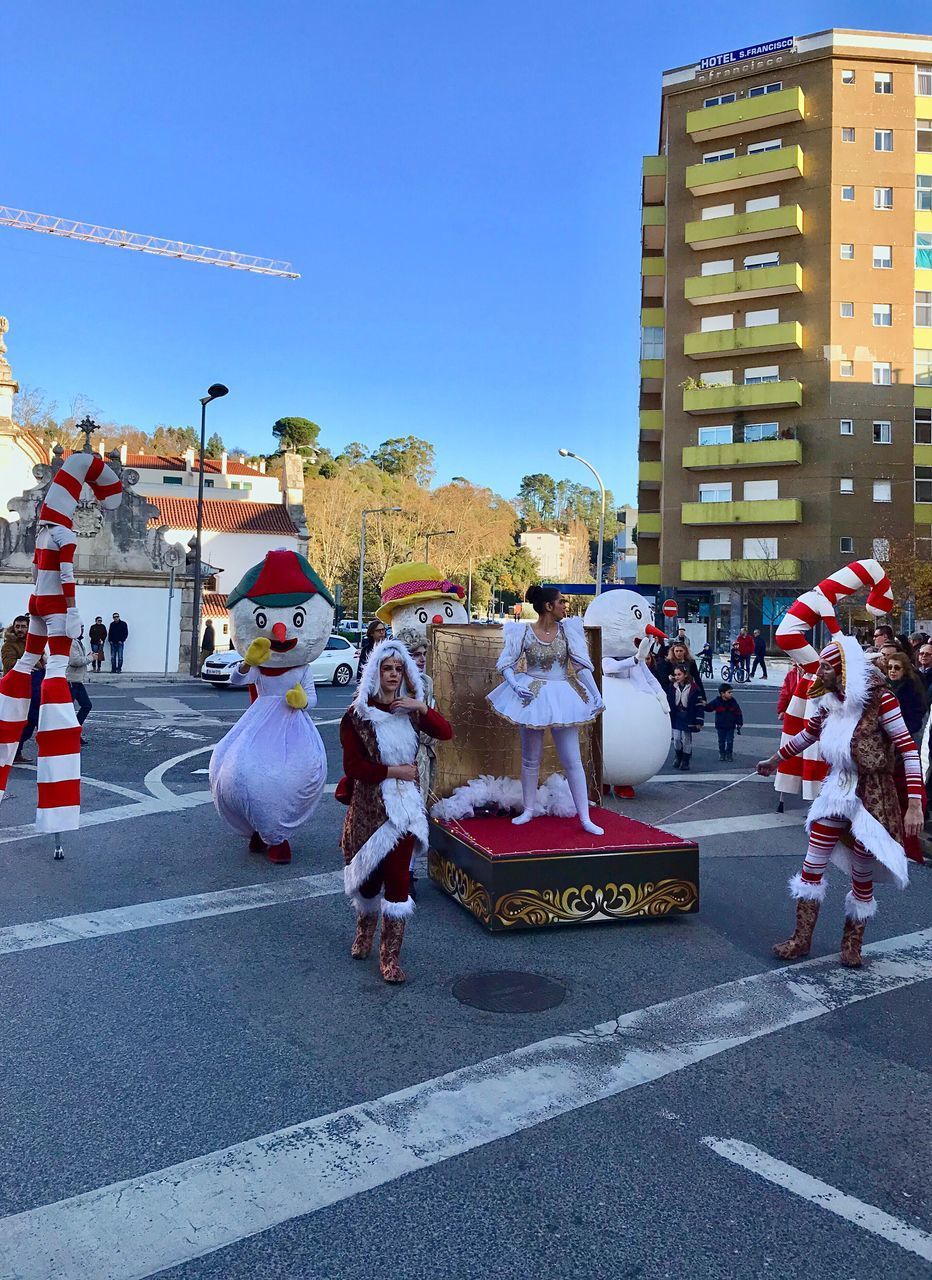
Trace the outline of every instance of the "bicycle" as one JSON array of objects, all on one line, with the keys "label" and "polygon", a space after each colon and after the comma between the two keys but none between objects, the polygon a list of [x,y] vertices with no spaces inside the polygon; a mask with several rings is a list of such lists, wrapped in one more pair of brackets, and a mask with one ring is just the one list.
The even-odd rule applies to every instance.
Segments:
[{"label": "bicycle", "polygon": [[742,664],[732,664],[729,660],[722,664],[721,673],[721,681],[731,683],[743,683],[749,680],[749,674],[747,668]]},{"label": "bicycle", "polygon": [[703,653],[700,657],[698,666],[700,677],[712,679],[713,674],[713,669],[711,655]]}]

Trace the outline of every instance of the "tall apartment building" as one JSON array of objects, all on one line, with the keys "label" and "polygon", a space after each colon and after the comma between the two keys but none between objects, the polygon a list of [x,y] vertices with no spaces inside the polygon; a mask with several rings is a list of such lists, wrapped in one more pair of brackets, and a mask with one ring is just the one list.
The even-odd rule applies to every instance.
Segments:
[{"label": "tall apartment building", "polygon": [[879,556],[915,538],[919,554],[932,558],[932,38],[836,29],[704,59],[663,75],[659,153],[643,161],[638,557],[637,582],[722,606],[743,584],[764,582],[786,597],[847,559]]}]

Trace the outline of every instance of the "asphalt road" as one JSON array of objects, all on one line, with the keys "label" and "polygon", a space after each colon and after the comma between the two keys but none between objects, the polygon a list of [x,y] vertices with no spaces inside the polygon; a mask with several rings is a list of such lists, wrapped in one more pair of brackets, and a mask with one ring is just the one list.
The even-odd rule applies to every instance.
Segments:
[{"label": "asphalt road", "polygon": [[[209,750],[244,709],[245,695],[196,685],[96,685],[84,761],[86,826],[66,839],[66,860],[54,864],[48,839],[31,835],[34,772],[17,768],[0,816],[0,991],[6,1032],[0,1037],[0,1278],[94,1280],[158,1274],[178,1280],[366,1280],[387,1269],[402,1277],[818,1277],[822,1280],[928,1277],[932,1255],[928,1154],[932,869],[914,869],[907,894],[884,889],[867,939],[881,947],[858,975],[837,968],[845,885],[834,874],[811,961],[787,979],[768,951],[792,924],[785,883],[802,858],[804,805],[777,816],[771,785],[752,779],[668,819],[700,840],[702,912],[690,918],[490,936],[421,876],[418,911],[404,945],[409,984],[391,989],[371,965],[350,962],[351,917],[340,890],[339,807],[328,794],[283,869],[254,856],[221,824],[205,794]],[[720,763],[712,727],[698,738],[691,775],[662,774],[622,807],[633,816],[656,822],[745,774],[776,744],[775,688],[739,690],[747,726],[730,765]],[[451,989],[464,975],[503,969],[546,975],[567,988],[563,1002],[541,1013],[490,1013],[459,1003]],[[322,688],[315,713],[337,781],[337,723],[350,695]]]}]

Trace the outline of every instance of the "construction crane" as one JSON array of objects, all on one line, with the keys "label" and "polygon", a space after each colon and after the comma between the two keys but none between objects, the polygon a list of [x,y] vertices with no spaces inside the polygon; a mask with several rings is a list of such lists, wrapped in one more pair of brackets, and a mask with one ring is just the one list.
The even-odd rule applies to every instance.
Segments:
[{"label": "construction crane", "polygon": [[126,249],[287,279],[300,279],[300,274],[292,270],[291,263],[181,242],[38,213],[0,206],[0,226],[28,230]]}]

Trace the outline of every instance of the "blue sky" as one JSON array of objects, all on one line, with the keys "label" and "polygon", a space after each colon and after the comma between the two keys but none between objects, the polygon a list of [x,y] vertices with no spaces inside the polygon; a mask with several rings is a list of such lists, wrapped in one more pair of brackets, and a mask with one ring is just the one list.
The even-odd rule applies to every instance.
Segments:
[{"label": "blue sky", "polygon": [[343,0],[110,3],[53,1],[5,10],[0,203],[292,261],[303,278],[281,281],[0,229],[0,312],[10,317],[9,356],[20,381],[43,388],[64,407],[75,393],[88,394],[107,418],[144,427],[195,421],[202,390],[215,379],[228,383],[232,394],[209,411],[227,442],[267,452],[273,420],[293,413],[317,420],[331,448],[412,433],[436,444],[438,483],[460,473],[512,497],[524,472],[545,471],[585,481],[588,472],[556,456],[562,444],[593,460],[619,499],[635,498],[640,156],[656,149],[660,72],[710,53],[834,25],[915,31],[916,6],[903,3],[782,4],[771,18],[764,6],[669,4],[644,8],[598,0]]}]

